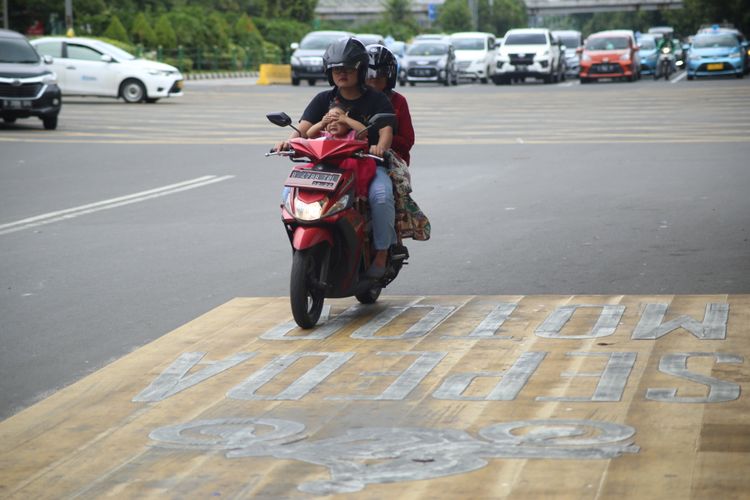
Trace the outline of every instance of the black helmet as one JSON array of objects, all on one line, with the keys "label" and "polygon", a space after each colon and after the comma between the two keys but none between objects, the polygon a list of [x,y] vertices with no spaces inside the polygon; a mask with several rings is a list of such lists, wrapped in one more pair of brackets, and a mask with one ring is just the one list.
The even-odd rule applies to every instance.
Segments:
[{"label": "black helmet", "polygon": [[367,78],[376,78],[384,75],[387,79],[386,90],[391,90],[395,87],[397,78],[397,61],[394,55],[387,47],[377,44],[367,46],[367,51],[369,58],[369,69],[367,74]]},{"label": "black helmet", "polygon": [[323,63],[328,80],[330,85],[335,85],[332,74],[333,67],[351,67],[357,70],[359,85],[364,86],[366,77],[369,59],[364,44],[360,41],[352,37],[347,38],[343,38],[330,44],[323,56]]}]

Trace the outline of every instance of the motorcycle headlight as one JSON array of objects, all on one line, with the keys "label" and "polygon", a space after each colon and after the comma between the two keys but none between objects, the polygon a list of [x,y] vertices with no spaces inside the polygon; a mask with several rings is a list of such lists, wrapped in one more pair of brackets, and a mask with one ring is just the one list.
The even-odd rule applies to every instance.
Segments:
[{"label": "motorcycle headlight", "polygon": [[294,200],[294,210],[291,212],[297,219],[305,221],[312,221],[320,219],[322,215],[323,206],[326,204],[327,198],[307,204],[298,198]]},{"label": "motorcycle headlight", "polygon": [[671,50],[667,47],[663,47],[661,50],[661,51],[663,54],[667,54],[670,53]]},{"label": "motorcycle headlight", "polygon": [[346,209],[350,207],[353,202],[354,198],[353,193],[350,192],[344,195],[326,211],[325,216],[327,217]]},{"label": "motorcycle headlight", "polygon": [[622,61],[626,61],[630,60],[630,55],[629,53],[625,53],[620,56],[620,60]]}]

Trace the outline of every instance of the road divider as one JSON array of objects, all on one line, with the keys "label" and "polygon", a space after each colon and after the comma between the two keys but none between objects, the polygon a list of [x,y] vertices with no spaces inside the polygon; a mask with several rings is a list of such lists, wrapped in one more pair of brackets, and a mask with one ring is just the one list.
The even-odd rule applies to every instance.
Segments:
[{"label": "road divider", "polygon": [[231,175],[221,176],[209,175],[190,180],[123,196],[40,215],[0,225],[0,235],[7,234],[52,223],[75,218],[80,216],[144,201],[185,191],[209,185],[235,177]]}]

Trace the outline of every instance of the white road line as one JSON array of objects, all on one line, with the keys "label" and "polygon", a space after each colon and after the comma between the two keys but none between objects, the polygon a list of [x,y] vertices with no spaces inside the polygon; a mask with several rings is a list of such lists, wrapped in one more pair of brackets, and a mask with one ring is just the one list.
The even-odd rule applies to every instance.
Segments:
[{"label": "white road line", "polygon": [[0,235],[7,234],[52,223],[70,219],[104,210],[123,206],[205,186],[235,177],[231,175],[219,177],[210,175],[166,186],[106,200],[28,218],[13,222],[0,225]]},{"label": "white road line", "polygon": [[673,84],[681,80],[687,76],[687,73],[688,72],[684,71],[681,73],[676,77],[669,82]]}]

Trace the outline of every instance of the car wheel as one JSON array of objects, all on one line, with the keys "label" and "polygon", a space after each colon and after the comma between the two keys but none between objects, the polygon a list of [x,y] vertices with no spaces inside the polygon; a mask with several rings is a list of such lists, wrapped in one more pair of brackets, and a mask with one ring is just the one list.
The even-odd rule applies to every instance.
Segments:
[{"label": "car wheel", "polygon": [[400,80],[399,82],[400,86],[404,86],[406,85],[406,81],[404,80]]},{"label": "car wheel", "polygon": [[46,130],[55,130],[57,127],[58,120],[58,116],[56,115],[52,115],[54,116],[50,116],[42,117],[43,125]]},{"label": "car wheel", "polygon": [[579,79],[581,84],[586,84],[590,83],[590,79],[589,78],[581,77]]},{"label": "car wheel", "polygon": [[414,85],[415,87],[415,82],[411,82],[410,80],[409,85],[413,87]]},{"label": "car wheel", "polygon": [[294,76],[291,80],[291,84],[294,86],[299,86],[300,84],[300,79],[298,78],[294,78]]},{"label": "car wheel", "polygon": [[15,117],[4,117],[3,120],[6,123],[11,124],[16,122],[17,118]]},{"label": "car wheel", "polygon": [[160,99],[158,98],[148,98],[144,100],[148,103],[155,103]]},{"label": "car wheel", "polygon": [[744,78],[744,73],[742,72],[738,73],[737,72],[736,77],[737,79],[741,79]]},{"label": "car wheel", "polygon": [[689,75],[688,73],[687,79],[689,80],[693,80],[694,78],[694,76],[693,75]]},{"label": "car wheel", "polygon": [[139,80],[133,79],[128,79],[121,84],[120,91],[121,96],[127,103],[136,103],[140,102],[146,98],[145,86]]},{"label": "car wheel", "polygon": [[314,79],[307,79],[309,87],[310,86],[315,86],[316,82],[316,80]]}]

